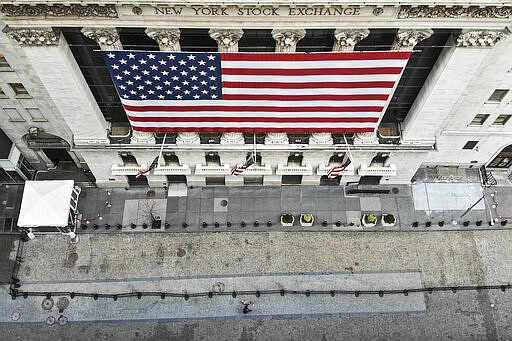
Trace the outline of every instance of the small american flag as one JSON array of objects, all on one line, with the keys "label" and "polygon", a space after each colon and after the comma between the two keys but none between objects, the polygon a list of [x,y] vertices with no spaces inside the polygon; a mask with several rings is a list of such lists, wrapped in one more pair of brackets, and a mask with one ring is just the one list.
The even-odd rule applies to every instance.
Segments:
[{"label": "small american flag", "polygon": [[143,171],[139,171],[137,175],[136,174],[136,179],[140,178],[141,176],[145,175],[153,170],[153,169],[157,168],[159,160],[159,156],[157,156],[146,170]]},{"label": "small american flag", "polygon": [[254,156],[251,156],[250,158],[246,160],[246,161],[243,165],[233,168],[231,172],[231,175],[237,176],[241,174],[248,168],[254,164],[255,160],[254,161]]},{"label": "small american flag", "polygon": [[301,53],[217,53],[150,51],[101,51],[131,125],[135,130],[153,132],[367,132],[375,130],[407,62],[412,52],[408,51]]},{"label": "small american flag", "polygon": [[327,175],[330,180],[334,179],[339,176],[342,171],[349,165],[350,165],[351,161],[348,154],[349,153],[345,153],[344,157],[342,160],[341,164],[332,168],[328,171]]}]

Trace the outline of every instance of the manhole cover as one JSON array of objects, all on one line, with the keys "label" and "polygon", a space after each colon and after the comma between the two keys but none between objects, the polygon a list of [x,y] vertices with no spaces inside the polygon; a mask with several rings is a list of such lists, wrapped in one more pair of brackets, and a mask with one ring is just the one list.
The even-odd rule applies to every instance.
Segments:
[{"label": "manhole cover", "polygon": [[155,192],[154,190],[150,190],[148,191],[147,192],[147,197],[154,197],[156,193]]},{"label": "manhole cover", "polygon": [[220,204],[222,207],[226,207],[228,205],[228,201],[226,200],[222,200],[221,199]]},{"label": "manhole cover", "polygon": [[393,187],[391,191],[392,191],[393,194],[398,194],[399,193],[399,189],[397,187]]},{"label": "manhole cover", "polygon": [[51,310],[54,304],[54,302],[52,298],[44,298],[42,302],[42,308],[45,310]]},{"label": "manhole cover", "polygon": [[69,303],[69,302],[68,298],[64,297],[60,297],[57,301],[56,305],[60,312],[61,311],[62,311],[68,307]]},{"label": "manhole cover", "polygon": [[184,257],[186,255],[186,251],[184,249],[180,248],[179,248],[177,252],[177,256],[180,257]]},{"label": "manhole cover", "polygon": [[73,263],[77,261],[76,260],[78,259],[78,254],[76,253],[70,253],[68,256],[68,261]]},{"label": "manhole cover", "polygon": [[21,315],[21,313],[17,311],[14,311],[11,315],[11,319],[14,321],[18,321],[20,319]]},{"label": "manhole cover", "polygon": [[46,324],[51,326],[51,325],[55,324],[56,320],[55,317],[51,316],[48,316],[46,320]]},{"label": "manhole cover", "polygon": [[215,293],[223,293],[225,289],[225,284],[221,282],[216,282],[216,283],[212,285],[212,289],[211,291]]},{"label": "manhole cover", "polygon": [[68,322],[68,318],[62,315],[60,317],[59,315],[58,321],[59,325],[66,325]]}]

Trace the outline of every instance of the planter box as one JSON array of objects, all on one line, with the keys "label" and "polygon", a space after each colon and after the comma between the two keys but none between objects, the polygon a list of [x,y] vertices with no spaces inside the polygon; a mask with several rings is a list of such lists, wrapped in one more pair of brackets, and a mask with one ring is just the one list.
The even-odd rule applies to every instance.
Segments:
[{"label": "planter box", "polygon": [[[396,217],[392,214],[383,214],[383,216],[381,218],[381,222],[383,226],[387,227],[391,227],[396,225]],[[385,217],[389,217],[387,216],[392,216],[393,218],[393,222],[389,222],[389,223],[385,221]]]},{"label": "planter box", "polygon": [[374,215],[372,216],[375,216],[375,221],[371,223],[367,221],[367,217],[371,215],[367,214],[364,214],[362,218],[361,217],[361,222],[364,227],[372,227],[376,226],[377,220],[376,216]]},{"label": "planter box", "polygon": [[300,222],[301,226],[308,227],[313,226],[314,222],[314,216],[311,215],[311,221],[309,222],[305,222],[303,218],[305,214],[301,214],[300,217]]},{"label": "planter box", "polygon": [[[294,221],[295,219],[293,215],[289,214],[285,214],[281,215],[281,225],[284,227],[289,227],[294,225]],[[291,217],[291,222],[286,222],[284,221],[285,216],[287,216]],[[289,219],[285,219],[288,221],[289,221]]]}]

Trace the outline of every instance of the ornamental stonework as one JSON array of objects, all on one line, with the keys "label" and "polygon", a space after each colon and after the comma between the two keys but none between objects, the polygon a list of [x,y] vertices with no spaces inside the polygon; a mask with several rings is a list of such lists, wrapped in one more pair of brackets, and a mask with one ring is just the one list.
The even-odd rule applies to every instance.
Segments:
[{"label": "ornamental stonework", "polygon": [[306,31],[303,29],[288,30],[284,29],[273,29],[272,32],[272,36],[276,42],[276,52],[295,52],[296,45],[301,39],[305,37]]},{"label": "ornamental stonework", "polygon": [[461,33],[457,39],[456,46],[461,47],[491,47],[500,41],[504,39],[507,35],[503,31],[481,30],[474,31],[470,31]]},{"label": "ornamental stonework", "polygon": [[69,5],[62,5],[58,4],[54,5],[14,5],[7,4],[0,6],[0,12],[9,17],[43,16],[58,17],[70,16],[85,17],[101,17],[116,18],[118,17],[118,13],[114,5],[103,5],[101,6],[96,4],[84,5],[73,4]]},{"label": "ornamental stonework", "polygon": [[45,46],[58,45],[59,41],[59,34],[53,29],[48,27],[46,28],[12,28],[7,26],[3,31],[9,38],[14,40],[18,42],[20,46]]},{"label": "ornamental stonework", "polygon": [[210,29],[209,32],[210,37],[216,41],[220,52],[237,52],[238,48],[238,42],[243,35],[243,30],[239,29]]},{"label": "ornamental stonework", "polygon": [[398,19],[421,18],[490,18],[507,19],[512,18],[512,6],[505,6],[501,7],[491,6],[487,6],[482,8],[478,6],[468,6],[470,7],[456,6],[451,7],[443,6],[401,6],[397,16]]}]

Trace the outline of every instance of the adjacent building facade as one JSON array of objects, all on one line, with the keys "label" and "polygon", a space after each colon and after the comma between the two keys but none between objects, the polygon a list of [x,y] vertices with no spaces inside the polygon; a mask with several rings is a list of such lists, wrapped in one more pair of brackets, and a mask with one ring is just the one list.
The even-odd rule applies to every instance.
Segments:
[{"label": "adjacent building facade", "polygon": [[[512,41],[509,37],[512,24],[512,6],[496,1],[409,1],[393,3],[386,1],[332,3],[328,1],[289,2],[285,1],[215,1],[138,1],[137,5],[96,1],[66,3],[20,0],[15,5],[0,0],[2,32],[0,36],[0,130],[0,138],[11,144],[0,156],[3,182],[20,181],[62,162],[67,162],[92,174],[91,181],[100,187],[152,186],[165,188],[171,183],[184,183],[195,186],[218,185],[282,185],[409,184],[420,167],[438,168],[440,176],[454,176],[460,168],[485,167],[507,184],[512,157]],[[415,50],[375,133],[336,134],[236,133],[168,132],[160,165],[152,174],[137,180],[134,176],[158,155],[164,134],[140,132],[131,129],[105,65],[98,51],[110,49],[184,51],[298,52]],[[342,160],[349,147],[354,160],[339,179],[327,180],[327,171]],[[232,167],[242,164],[255,148],[257,153],[256,164],[237,177],[229,175]]]}]

